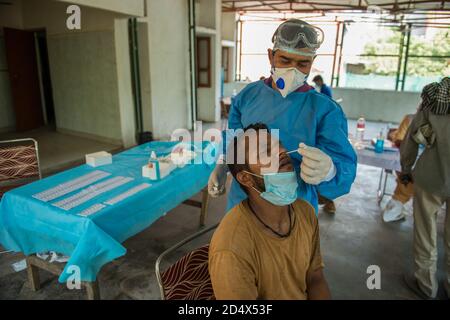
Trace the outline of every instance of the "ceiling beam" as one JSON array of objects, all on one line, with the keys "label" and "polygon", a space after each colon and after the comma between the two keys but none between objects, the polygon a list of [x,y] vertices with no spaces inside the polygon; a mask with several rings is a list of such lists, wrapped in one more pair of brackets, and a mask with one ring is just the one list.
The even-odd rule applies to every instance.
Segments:
[{"label": "ceiling beam", "polygon": [[[281,12],[285,11],[290,12],[308,12],[310,9],[296,9],[294,5],[309,5],[313,11],[351,10],[367,10],[370,5],[370,1],[364,0],[359,0],[357,4],[348,4],[329,1],[329,2],[306,1],[284,0],[270,0],[271,4],[266,1],[256,0],[223,0],[223,3],[232,4],[234,8],[234,11],[272,11]],[[437,10],[450,11],[450,8],[445,8],[445,3],[448,1],[442,0],[396,0],[388,3],[379,3],[375,5],[377,6],[396,13],[400,13],[409,10],[426,10],[424,11]],[[416,6],[421,4],[436,4],[440,6],[436,8],[421,8]],[[282,9],[275,7],[278,5],[282,5],[285,4],[289,4],[289,9]],[[239,6],[239,3],[248,3],[250,2],[255,2],[254,5]],[[228,7],[223,7],[227,12],[231,9]],[[273,10],[262,9],[267,6]]]}]

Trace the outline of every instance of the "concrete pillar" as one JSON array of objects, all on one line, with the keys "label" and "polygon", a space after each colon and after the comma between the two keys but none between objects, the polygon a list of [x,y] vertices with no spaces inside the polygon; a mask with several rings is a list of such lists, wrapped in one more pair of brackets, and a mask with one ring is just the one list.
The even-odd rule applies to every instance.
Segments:
[{"label": "concrete pillar", "polygon": [[128,23],[128,19],[115,19],[115,36],[116,62],[117,69],[119,109],[120,115],[120,120],[122,139],[124,147],[127,148],[136,144],[136,134],[135,111],[132,87],[131,68],[129,44]]},{"label": "concrete pillar", "polygon": [[[190,124],[189,55],[188,4],[186,0],[147,0],[147,17],[139,20],[139,28],[147,28],[148,41],[142,40],[146,32],[142,29],[140,36],[140,53],[141,75],[143,98],[144,130],[152,130],[155,139],[167,139],[174,130],[181,128],[189,128]],[[147,53],[146,50],[145,46],[149,47]]]}]

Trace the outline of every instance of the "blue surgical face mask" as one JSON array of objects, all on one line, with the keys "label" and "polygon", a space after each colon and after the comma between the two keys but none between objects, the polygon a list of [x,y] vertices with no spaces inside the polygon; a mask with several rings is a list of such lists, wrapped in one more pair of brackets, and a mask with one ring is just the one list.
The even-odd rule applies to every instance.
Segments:
[{"label": "blue surgical face mask", "polygon": [[264,193],[254,188],[259,193],[262,198],[271,203],[278,206],[282,206],[289,205],[296,201],[297,197],[297,192],[298,184],[296,175],[296,171],[288,172],[274,173],[270,174],[266,174],[262,176],[251,173],[252,172],[244,171],[257,177],[264,179],[265,189]]}]

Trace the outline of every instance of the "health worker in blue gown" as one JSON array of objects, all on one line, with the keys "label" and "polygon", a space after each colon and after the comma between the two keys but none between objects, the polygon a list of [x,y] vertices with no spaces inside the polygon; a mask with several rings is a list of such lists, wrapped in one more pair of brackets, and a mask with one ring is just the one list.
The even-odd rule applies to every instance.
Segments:
[{"label": "health worker in blue gown", "polygon": [[[318,193],[329,199],[334,199],[349,192],[356,175],[357,157],[348,139],[347,120],[340,106],[330,98],[318,92],[306,82],[316,56],[316,51],[323,42],[323,30],[297,19],[290,19],[280,25],[273,36],[273,49],[268,49],[268,56],[271,66],[271,77],[249,84],[234,98],[229,115],[229,130],[241,129],[256,123],[264,123],[271,129],[279,129],[279,139],[287,150],[299,150],[290,155],[297,174],[299,187],[297,193],[298,197],[307,201],[318,210]],[[211,197],[217,197],[225,193],[225,186],[228,172],[225,157],[221,157],[209,179],[208,190]],[[237,182],[233,179],[227,202],[227,212],[248,197]],[[226,147],[231,140],[228,135],[224,135],[227,139],[223,142]]]}]

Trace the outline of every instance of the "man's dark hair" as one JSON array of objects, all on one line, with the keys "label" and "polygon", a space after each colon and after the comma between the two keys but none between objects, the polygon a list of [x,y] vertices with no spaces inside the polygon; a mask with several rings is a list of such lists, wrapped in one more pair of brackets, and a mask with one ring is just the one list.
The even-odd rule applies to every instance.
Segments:
[{"label": "man's dark hair", "polygon": [[[235,136],[229,146],[228,149],[232,148],[232,152],[227,154],[227,163],[229,170],[237,182],[237,174],[242,171],[249,171],[249,168],[247,162],[248,155],[246,154],[244,155],[245,159],[244,163],[238,163],[242,158],[242,154],[239,158],[239,147],[240,137],[245,134],[245,132],[252,129],[253,131],[265,130],[269,132],[267,125],[260,123],[255,123],[243,129],[242,133]],[[245,146],[246,141],[244,141],[244,146],[243,150],[245,153],[247,152]],[[228,156],[230,153],[233,157],[233,159],[229,159]],[[241,185],[241,188],[246,192],[247,192],[246,188]]]},{"label": "man's dark hair", "polygon": [[324,83],[323,77],[321,75],[317,75],[313,78],[313,82],[320,82]]}]

